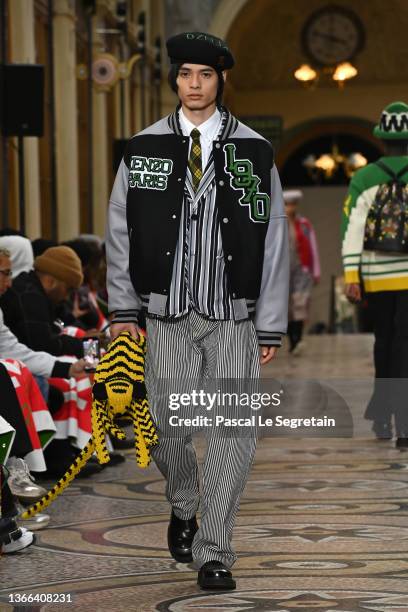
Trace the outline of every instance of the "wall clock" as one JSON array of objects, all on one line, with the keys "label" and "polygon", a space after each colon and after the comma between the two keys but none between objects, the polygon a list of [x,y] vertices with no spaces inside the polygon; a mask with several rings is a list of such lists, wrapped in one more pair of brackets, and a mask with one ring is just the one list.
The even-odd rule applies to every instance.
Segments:
[{"label": "wall clock", "polygon": [[328,5],[311,14],[304,26],[302,32],[302,45],[305,53],[316,66],[332,66],[352,59],[363,48],[365,40],[365,31],[362,23],[358,16],[352,11],[343,7],[335,5]]}]

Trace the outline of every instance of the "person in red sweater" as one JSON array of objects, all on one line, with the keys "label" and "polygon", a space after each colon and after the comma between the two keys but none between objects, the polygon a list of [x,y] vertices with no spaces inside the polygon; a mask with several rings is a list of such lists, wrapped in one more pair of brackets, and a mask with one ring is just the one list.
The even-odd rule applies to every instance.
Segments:
[{"label": "person in red sweater", "polygon": [[303,195],[301,190],[284,190],[283,194],[289,227],[290,251],[290,275],[288,336],[290,345],[289,349],[292,354],[298,355],[303,347],[302,338],[304,322],[307,318],[312,287],[320,281],[320,264],[316,237],[314,229],[310,221],[298,213],[298,204]]}]

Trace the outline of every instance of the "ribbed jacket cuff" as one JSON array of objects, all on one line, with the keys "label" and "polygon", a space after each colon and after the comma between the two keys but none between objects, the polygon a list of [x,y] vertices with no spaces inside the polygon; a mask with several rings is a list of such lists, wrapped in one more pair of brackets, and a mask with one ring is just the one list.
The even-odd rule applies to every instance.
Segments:
[{"label": "ribbed jacket cuff", "polygon": [[114,312],[114,316],[110,324],[117,323],[137,323],[138,319],[139,309],[131,309],[129,310],[119,310]]},{"label": "ribbed jacket cuff", "polygon": [[279,332],[273,332],[258,330],[256,330],[258,341],[261,346],[273,346],[280,347],[282,344],[282,338],[283,334]]}]

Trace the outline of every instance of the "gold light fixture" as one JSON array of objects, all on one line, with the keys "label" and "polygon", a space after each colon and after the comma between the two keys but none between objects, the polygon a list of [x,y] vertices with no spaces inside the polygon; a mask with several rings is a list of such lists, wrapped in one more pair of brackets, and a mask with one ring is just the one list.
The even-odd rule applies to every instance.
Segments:
[{"label": "gold light fixture", "polygon": [[351,167],[356,170],[361,168],[367,165],[367,160],[361,153],[357,152],[349,155],[347,159],[347,162],[350,166]]},{"label": "gold light fixture", "polygon": [[315,164],[315,168],[323,172],[327,178],[331,177],[335,171],[338,165],[336,158],[332,155],[328,154],[323,154],[318,158],[316,159]]},{"label": "gold light fixture", "polygon": [[338,65],[337,66],[332,76],[333,80],[338,82],[339,86],[343,86],[345,81],[355,77],[358,73],[358,71],[350,62],[345,62]]},{"label": "gold light fixture", "polygon": [[307,64],[302,64],[294,73],[295,78],[300,81],[305,83],[309,83],[313,81],[317,78],[317,73],[312,67]]},{"label": "gold light fixture", "polygon": [[344,62],[331,67],[326,67],[319,71],[307,64],[303,64],[293,73],[296,79],[306,85],[315,84],[319,79],[321,74],[329,74],[333,81],[337,82],[339,87],[343,88],[346,81],[358,75],[358,69],[349,62]]},{"label": "gold light fixture", "polygon": [[324,153],[318,157],[310,153],[303,161],[302,164],[307,170],[312,179],[317,183],[322,178],[329,181],[341,166],[349,179],[357,170],[367,165],[368,161],[360,152],[355,152],[348,155],[345,155],[340,152],[337,144],[333,144],[332,149],[330,153]]}]

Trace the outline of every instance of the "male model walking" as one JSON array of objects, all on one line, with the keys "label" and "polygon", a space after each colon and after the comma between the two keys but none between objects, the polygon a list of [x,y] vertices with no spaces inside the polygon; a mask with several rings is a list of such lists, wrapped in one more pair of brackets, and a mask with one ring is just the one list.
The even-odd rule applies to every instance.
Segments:
[{"label": "male model walking", "polygon": [[373,323],[375,339],[374,350],[375,380],[374,391],[365,413],[365,418],[373,421],[373,430],[378,438],[390,439],[393,435],[392,418],[394,414],[397,448],[408,448],[408,418],[406,405],[408,370],[408,164],[408,104],[394,101],[383,110],[379,124],[374,129],[374,135],[382,141],[385,154],[376,161],[359,170],[352,178],[344,206],[342,230],[343,235],[342,252],[347,296],[351,302],[359,302],[362,298],[362,283]]},{"label": "male model walking", "polygon": [[[266,364],[273,358],[287,327],[289,260],[287,226],[280,183],[269,142],[237,120],[221,103],[226,72],[235,62],[225,42],[209,34],[190,32],[171,37],[166,44],[171,64],[169,82],[181,102],[174,112],[130,139],[116,178],[111,197],[106,242],[108,273],[109,310],[114,316],[111,329],[113,337],[125,330],[138,335],[137,318],[140,310],[145,310],[147,337],[146,378],[148,397],[160,440],[152,455],[167,481],[166,494],[172,508],[168,537],[170,553],[179,562],[194,562],[201,588],[234,589],[235,583],[229,570],[237,558],[231,546],[232,529],[255,449],[255,436],[210,436],[204,461],[202,491],[199,495],[197,460],[190,437],[160,435],[168,426],[169,414],[156,406],[155,381],[162,379],[250,379],[259,377],[259,364]],[[199,504],[201,512],[200,527],[195,519]]]}]

